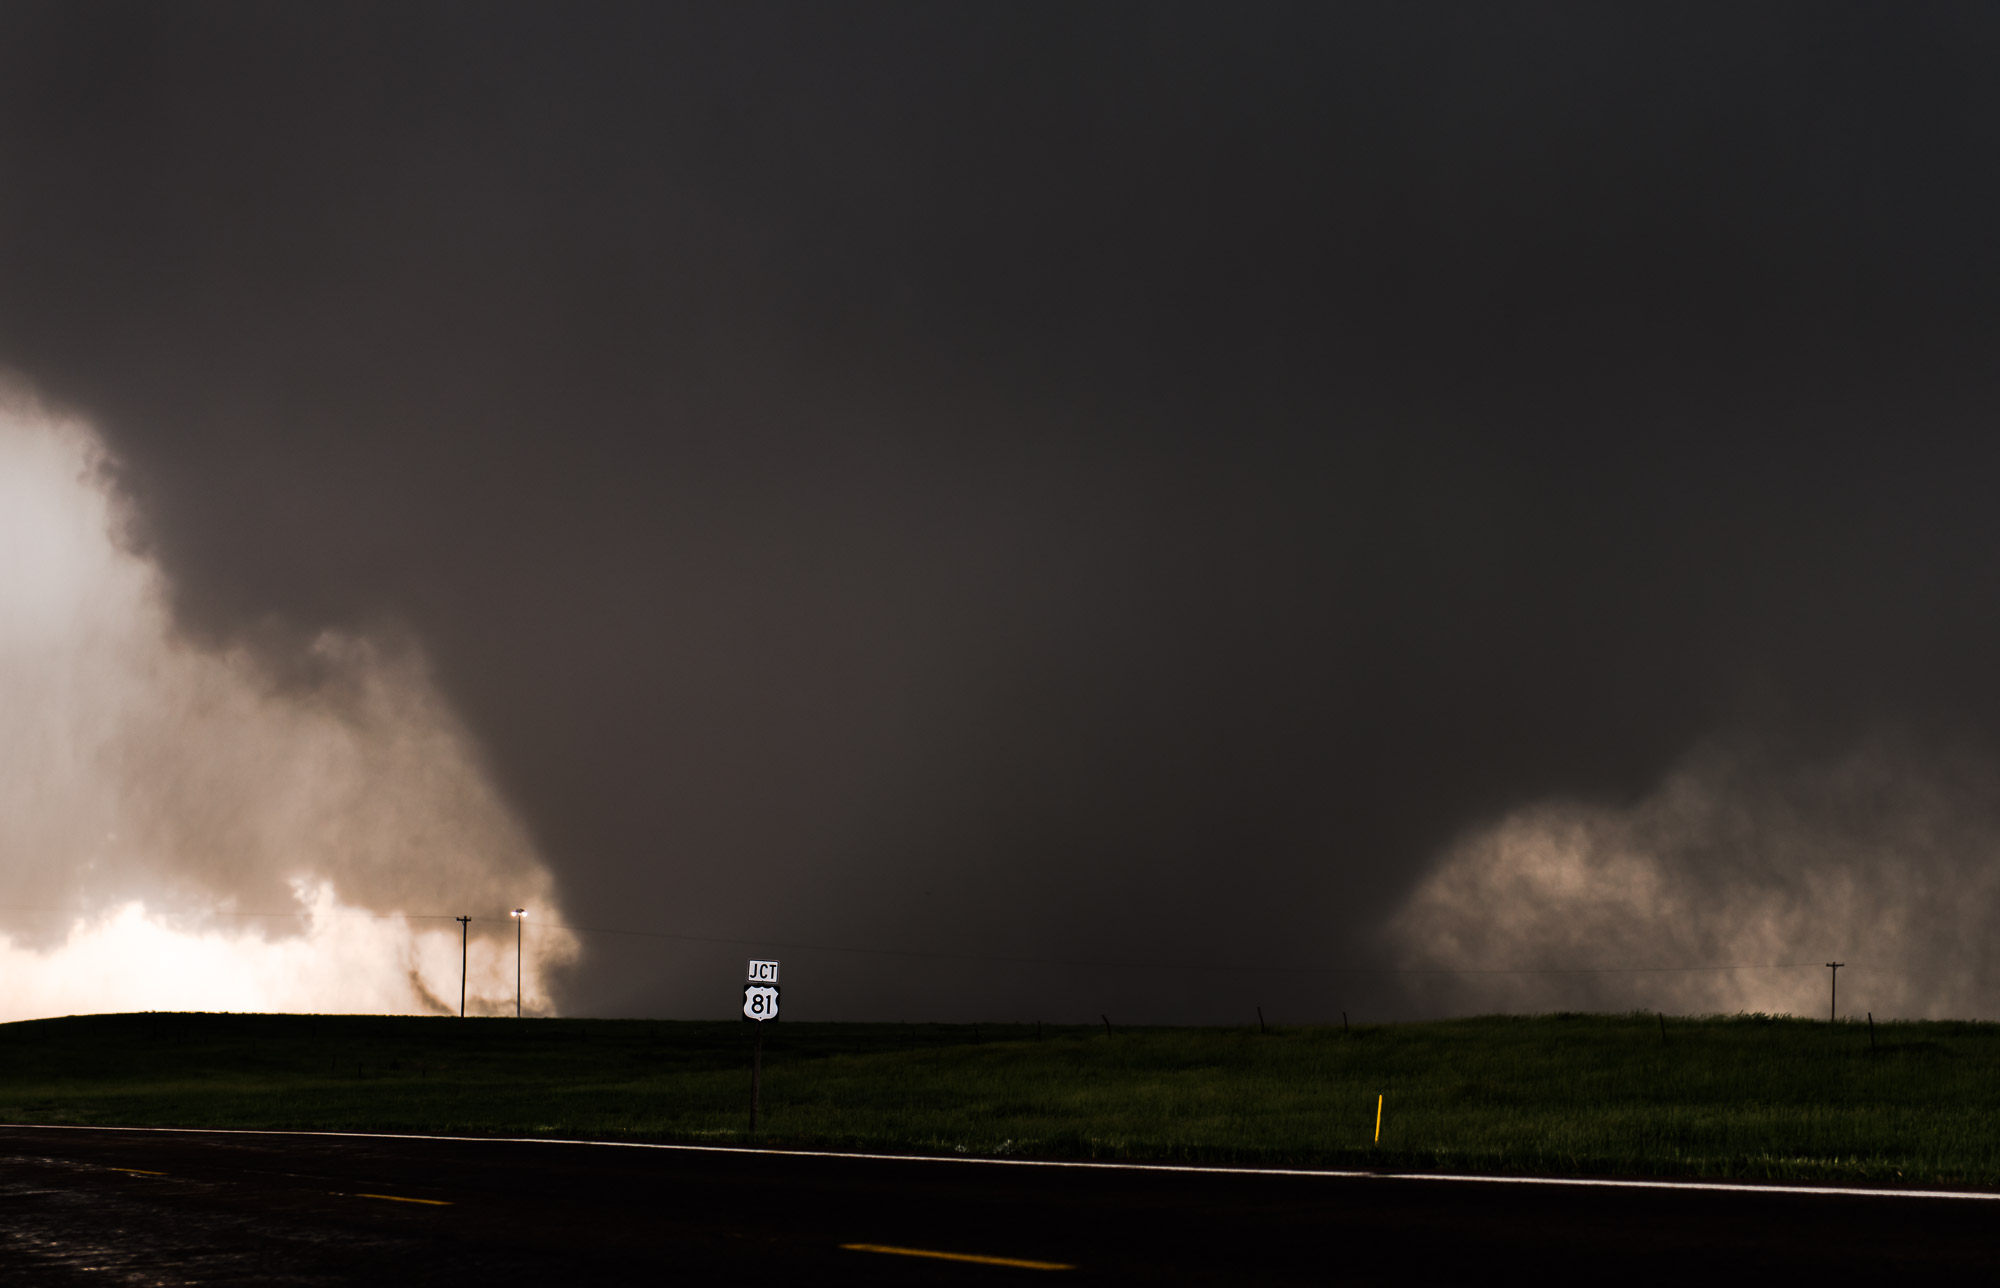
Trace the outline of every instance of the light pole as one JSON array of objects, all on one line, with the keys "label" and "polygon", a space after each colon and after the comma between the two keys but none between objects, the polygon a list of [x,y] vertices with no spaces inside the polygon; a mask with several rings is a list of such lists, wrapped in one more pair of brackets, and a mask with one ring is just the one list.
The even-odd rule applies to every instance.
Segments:
[{"label": "light pole", "polygon": [[512,910],[511,916],[516,920],[517,930],[517,1018],[521,1017],[521,949],[522,927],[526,913],[525,909],[519,908]]}]

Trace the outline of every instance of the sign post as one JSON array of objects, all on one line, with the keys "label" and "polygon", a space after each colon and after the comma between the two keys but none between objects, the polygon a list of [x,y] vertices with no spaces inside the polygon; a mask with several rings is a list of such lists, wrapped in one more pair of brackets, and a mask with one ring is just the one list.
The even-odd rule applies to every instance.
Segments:
[{"label": "sign post", "polygon": [[744,991],[743,1012],[745,1019],[756,1023],[752,1070],[750,1129],[753,1134],[757,1131],[761,1085],[761,1065],[763,1022],[777,1020],[779,1007],[779,962],[775,960],[753,960],[749,961]]}]

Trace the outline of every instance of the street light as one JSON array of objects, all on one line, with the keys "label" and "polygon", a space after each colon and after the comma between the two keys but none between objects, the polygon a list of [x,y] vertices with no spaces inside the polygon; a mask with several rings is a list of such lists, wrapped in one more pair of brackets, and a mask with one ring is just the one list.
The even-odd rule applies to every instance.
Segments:
[{"label": "street light", "polygon": [[517,930],[517,1018],[521,1017],[521,930],[526,913],[525,909],[518,908],[511,911],[512,917],[516,920]]}]

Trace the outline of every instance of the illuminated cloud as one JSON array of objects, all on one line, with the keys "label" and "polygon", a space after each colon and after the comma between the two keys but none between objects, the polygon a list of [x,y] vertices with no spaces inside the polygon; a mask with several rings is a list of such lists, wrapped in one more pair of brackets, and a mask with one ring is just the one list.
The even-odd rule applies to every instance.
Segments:
[{"label": "illuminated cloud", "polygon": [[174,631],[160,572],[119,541],[121,513],[100,444],[89,428],[18,399],[0,411],[0,710],[0,877],[0,1018],[113,1009],[235,1009],[421,1012],[458,1004],[459,912],[474,915],[469,1009],[513,1009],[513,906],[533,909],[522,981],[529,1010],[548,1009],[547,969],[576,955],[573,939],[559,929],[550,874],[490,781],[472,743],[432,684],[420,648],[393,632],[323,635],[307,643],[282,678],[247,650],[197,645]]},{"label": "illuminated cloud", "polygon": [[1984,759],[1927,752],[1878,740],[1835,758],[1783,766],[1750,750],[1709,748],[1690,757],[1640,801],[1622,806],[1558,800],[1533,804],[1471,831],[1445,854],[1389,926],[1405,968],[1446,972],[1417,984],[1433,1006],[1452,1011],[1651,1008],[1678,1013],[1757,1011],[1825,1016],[1829,1003],[1827,961],[1841,961],[1840,1012],[1911,1017],[1981,1017],[2000,1009],[2000,966],[1990,945],[1991,918],[2000,890],[2000,773]]}]

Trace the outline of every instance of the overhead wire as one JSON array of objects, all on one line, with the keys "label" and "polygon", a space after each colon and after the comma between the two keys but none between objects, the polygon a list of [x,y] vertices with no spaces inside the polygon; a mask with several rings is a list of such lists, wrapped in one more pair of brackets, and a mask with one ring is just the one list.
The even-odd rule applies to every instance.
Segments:
[{"label": "overhead wire", "polygon": [[[1540,976],[1685,973],[1824,968],[1824,962],[1739,963],[1649,966],[1540,967],[1378,967],[1149,961],[990,954],[801,942],[752,937],[703,935],[534,921],[535,925],[577,934],[606,935],[680,942],[947,961],[1092,969],[1165,970],[1199,973],[1247,973],[1295,975],[1426,976]],[[457,921],[452,914],[376,913],[353,909],[271,912],[214,909],[168,915],[237,917],[266,919],[340,917],[417,921]],[[85,916],[73,910],[0,907],[0,912]],[[470,917],[471,922],[514,923],[511,914]]]}]

